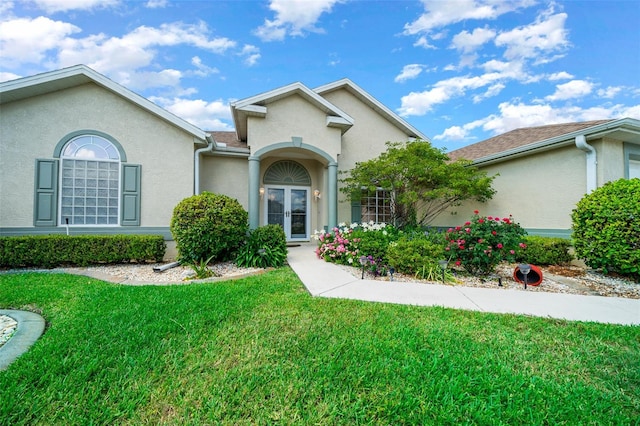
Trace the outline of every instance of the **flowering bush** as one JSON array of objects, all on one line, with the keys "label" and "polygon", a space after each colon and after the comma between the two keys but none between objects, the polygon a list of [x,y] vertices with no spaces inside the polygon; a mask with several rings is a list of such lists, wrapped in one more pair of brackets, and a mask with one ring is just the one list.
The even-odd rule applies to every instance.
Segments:
[{"label": "flowering bush", "polygon": [[451,259],[456,259],[455,264],[462,267],[470,273],[480,275],[487,275],[494,271],[496,266],[502,261],[515,262],[519,250],[527,247],[523,242],[523,238],[526,232],[520,225],[514,222],[512,217],[505,218],[480,216],[476,209],[471,220],[460,226],[447,230],[448,244],[445,248],[446,252],[451,253]]},{"label": "flowering bush", "polygon": [[329,262],[351,265],[360,267],[359,256],[366,256],[373,272],[374,266],[386,263],[386,251],[390,242],[395,240],[398,235],[397,229],[391,225],[371,222],[359,224],[355,223],[348,225],[341,223],[330,232],[318,231],[314,232],[314,238],[318,240],[317,256]]},{"label": "flowering bush", "polygon": [[360,263],[357,260],[359,252],[357,246],[359,239],[351,237],[354,229],[341,224],[343,226],[334,228],[332,232],[327,232],[323,230],[314,232],[314,238],[318,240],[318,246],[315,251],[317,256],[328,262],[351,265],[352,264],[358,265]]}]

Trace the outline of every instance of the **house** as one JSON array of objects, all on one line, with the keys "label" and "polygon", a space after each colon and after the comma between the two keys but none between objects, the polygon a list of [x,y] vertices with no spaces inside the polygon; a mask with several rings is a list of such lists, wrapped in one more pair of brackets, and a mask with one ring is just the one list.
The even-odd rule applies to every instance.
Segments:
[{"label": "house", "polygon": [[490,175],[497,175],[492,186],[497,191],[492,200],[484,204],[469,202],[450,210],[450,214],[442,213],[433,224],[439,226],[455,226],[468,219],[474,210],[479,210],[481,214],[504,217],[510,215],[531,234],[569,238],[571,233],[571,213],[578,201],[586,194],[608,182],[624,178],[640,178],[640,120],[628,118],[611,120],[602,120],[517,129],[448,153],[451,159],[465,158]]},{"label": "house", "polygon": [[383,194],[364,200],[363,205],[351,205],[338,190],[340,172],[351,169],[356,162],[375,158],[386,149],[386,141],[429,140],[424,135],[350,80],[344,79],[313,89],[301,83],[295,83],[235,102],[231,106],[236,132],[207,132],[189,123],[84,65],[72,67],[0,83],[0,235],[19,235],[61,233],[80,234],[128,233],[161,234],[170,241],[169,225],[174,207],[184,198],[205,191],[223,194],[236,198],[248,211],[251,228],[273,223],[282,225],[289,241],[308,241],[314,229],[330,228],[354,217],[378,220],[383,214]]}]

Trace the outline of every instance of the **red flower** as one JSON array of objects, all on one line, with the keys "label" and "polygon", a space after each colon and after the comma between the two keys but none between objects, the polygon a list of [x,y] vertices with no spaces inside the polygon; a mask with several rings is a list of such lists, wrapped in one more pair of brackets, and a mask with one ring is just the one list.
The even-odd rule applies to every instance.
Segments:
[{"label": "red flower", "polygon": [[456,266],[460,266],[461,265],[461,261],[459,260],[458,259],[455,263]]},{"label": "red flower", "polygon": [[478,223],[484,223],[484,219],[480,219],[479,218]]},{"label": "red flower", "polygon": [[475,215],[479,214],[479,211],[478,210],[474,210],[474,214],[477,214]]},{"label": "red flower", "polygon": [[493,220],[493,217],[492,216],[488,216],[487,219],[489,220]]},{"label": "red flower", "polygon": [[466,221],[464,225],[467,226],[471,225],[471,222],[467,221],[467,223]]},{"label": "red flower", "polygon": [[493,236],[497,235],[497,233],[494,229],[491,233],[493,234],[491,235],[495,235]]}]

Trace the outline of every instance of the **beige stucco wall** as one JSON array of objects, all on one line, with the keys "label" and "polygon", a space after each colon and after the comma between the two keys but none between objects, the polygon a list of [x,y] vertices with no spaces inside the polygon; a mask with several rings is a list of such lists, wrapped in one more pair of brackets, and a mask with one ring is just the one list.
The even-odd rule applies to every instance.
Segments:
[{"label": "beige stucco wall", "polygon": [[169,225],[173,207],[183,198],[193,193],[193,136],[114,94],[92,83],[34,98],[3,104],[0,116],[1,133],[0,138],[0,227],[33,227],[34,176],[35,158],[53,158],[54,149],[59,141],[67,135],[80,130],[95,130],[108,134],[121,144],[127,156],[127,163],[142,164],[141,227],[164,227]]},{"label": "beige stucco wall", "polygon": [[[492,200],[485,203],[469,202],[441,214],[432,224],[438,226],[455,226],[463,223],[470,218],[474,210],[479,210],[482,215],[506,217],[510,215],[525,228],[566,230],[571,227],[570,212],[584,195],[586,190],[586,166],[585,153],[571,146],[487,166],[481,168],[490,175],[500,174],[494,179],[493,188],[497,191]],[[456,211],[457,215],[451,215],[451,211]]]},{"label": "beige stucco wall", "polygon": [[267,104],[267,114],[265,118],[248,117],[248,144],[253,154],[268,145],[281,142],[290,142],[293,137],[301,137],[304,144],[314,146],[327,153],[336,161],[341,148],[341,133],[339,129],[326,126],[326,113],[299,95],[293,95]]},{"label": "beige stucco wall", "polygon": [[248,210],[248,162],[247,158],[223,156],[210,156],[206,155],[201,158],[201,191],[206,191],[225,195],[237,199],[244,208]]},{"label": "beige stucco wall", "polygon": [[624,146],[622,141],[608,138],[604,138],[596,141],[589,141],[590,145],[596,149],[597,155],[597,174],[598,178],[597,185],[599,187],[610,181],[614,181],[625,177],[625,170]]},{"label": "beige stucco wall", "polygon": [[[385,119],[368,105],[357,98],[346,89],[342,89],[327,93],[324,97],[330,102],[349,114],[354,120],[355,125],[343,135],[341,152],[338,165],[339,172],[344,172],[353,168],[356,162],[366,161],[377,157],[387,149],[386,142],[406,142],[409,138],[404,132]],[[351,205],[346,199],[345,195],[340,192],[338,207],[338,222],[351,222]],[[339,179],[346,175],[340,174]]]}]

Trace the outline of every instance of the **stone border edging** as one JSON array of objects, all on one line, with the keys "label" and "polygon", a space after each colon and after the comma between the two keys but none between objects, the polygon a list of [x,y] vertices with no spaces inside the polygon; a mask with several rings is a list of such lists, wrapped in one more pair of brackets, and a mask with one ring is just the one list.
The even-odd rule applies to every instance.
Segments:
[{"label": "stone border edging", "polygon": [[16,320],[17,326],[14,334],[0,349],[0,371],[6,370],[10,364],[29,349],[38,339],[44,331],[45,327],[45,321],[43,317],[33,312],[16,310],[0,310],[0,315],[6,315]]}]

